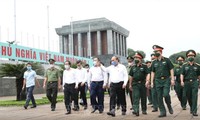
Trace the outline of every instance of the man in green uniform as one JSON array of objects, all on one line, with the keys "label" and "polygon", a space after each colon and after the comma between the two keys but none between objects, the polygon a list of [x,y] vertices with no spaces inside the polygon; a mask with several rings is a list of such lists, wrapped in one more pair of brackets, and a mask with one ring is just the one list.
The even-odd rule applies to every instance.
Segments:
[{"label": "man in green uniform", "polygon": [[[154,82],[154,86],[150,88],[152,89],[151,90],[152,100],[153,108],[152,112],[157,112],[158,110],[158,106],[157,93],[155,84],[155,80]],[[151,65],[152,67],[152,62],[157,59],[156,58],[156,57],[154,53],[152,53],[151,56]],[[151,67],[149,68],[151,69]],[[150,71],[151,71],[152,70],[150,70]],[[151,85],[151,82],[150,83]]]},{"label": "man in green uniform", "polygon": [[148,69],[146,65],[142,63],[143,55],[142,57],[141,53],[136,53],[134,56],[134,60],[135,64],[131,69],[129,74],[131,77],[129,85],[130,89],[135,92],[132,92],[133,100],[133,114],[136,114],[134,115],[139,116],[139,101],[141,98],[141,102],[142,112],[143,114],[147,114],[146,109],[147,111],[147,100],[146,93],[146,89],[145,85],[147,80],[148,82],[150,78],[150,74]]},{"label": "man in green uniform", "polygon": [[[56,68],[55,67],[54,62],[55,64],[55,60],[53,59],[49,59],[50,67],[51,68],[48,68],[45,72],[44,78],[45,77],[43,84],[43,88],[46,88],[46,95],[48,99],[51,103],[51,111],[55,111],[57,100],[56,102],[58,89],[61,89],[61,84],[60,73],[58,69]],[[46,85],[47,82],[47,87]]]},{"label": "man in green uniform", "polygon": [[198,93],[198,89],[200,77],[200,65],[194,62],[194,58],[196,57],[196,52],[193,50],[188,50],[186,53],[186,54],[188,61],[188,62],[183,65],[181,71],[181,85],[184,86],[184,91],[186,94],[187,99],[190,107],[190,113],[194,116],[198,116],[197,111],[197,107]]},{"label": "man in green uniform", "polygon": [[157,45],[154,45],[153,47],[155,54],[155,56],[158,58],[152,62],[151,80],[152,81],[151,84],[152,88],[154,85],[154,81],[155,79],[155,84],[157,93],[158,101],[158,106],[160,111],[160,115],[157,117],[166,117],[166,110],[164,105],[163,98],[164,97],[170,114],[173,114],[173,110],[171,106],[171,99],[169,94],[170,90],[170,82],[172,86],[173,85],[175,84],[174,79],[174,71],[173,69],[174,67],[171,61],[167,58],[162,56],[162,52],[163,48]]},{"label": "man in green uniform", "polygon": [[[134,65],[133,61],[134,63],[134,58],[132,56],[128,56],[127,58],[128,64],[127,68],[126,66],[127,69],[128,75],[130,71],[131,67]],[[131,106],[133,106],[132,94],[132,90],[129,89],[129,82],[131,77],[129,74],[128,80],[127,86],[126,89],[126,93],[129,94],[131,103]],[[129,109],[132,110],[132,107]]]},{"label": "man in green uniform", "polygon": [[175,81],[175,90],[178,98],[180,102],[181,106],[183,110],[186,110],[186,104],[187,102],[185,94],[183,94],[183,86],[181,86],[180,76],[181,72],[181,69],[183,64],[185,60],[184,56],[178,56],[176,59],[178,64],[180,65],[176,67],[175,67],[174,71]]}]

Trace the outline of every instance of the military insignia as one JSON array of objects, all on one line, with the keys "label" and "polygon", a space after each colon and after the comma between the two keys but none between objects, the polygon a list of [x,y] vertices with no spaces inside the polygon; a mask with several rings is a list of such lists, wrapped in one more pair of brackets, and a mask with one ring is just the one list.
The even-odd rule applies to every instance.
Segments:
[{"label": "military insignia", "polygon": [[185,67],[186,72],[188,69],[189,71],[189,67]]},{"label": "military insignia", "polygon": [[192,68],[195,70],[193,71],[197,71],[197,67]]},{"label": "military insignia", "polygon": [[140,68],[140,71],[144,71],[144,68]]}]

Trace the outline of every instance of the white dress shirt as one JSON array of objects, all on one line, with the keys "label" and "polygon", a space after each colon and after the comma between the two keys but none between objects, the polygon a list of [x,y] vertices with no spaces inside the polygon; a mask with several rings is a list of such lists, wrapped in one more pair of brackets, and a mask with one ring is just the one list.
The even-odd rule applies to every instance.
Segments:
[{"label": "white dress shirt", "polygon": [[77,68],[76,71],[76,78],[78,81],[78,83],[82,83],[83,81],[83,83],[87,82],[87,70],[84,68],[80,68],[82,69]]},{"label": "white dress shirt", "polygon": [[78,86],[78,82],[76,78],[76,70],[72,68],[68,69],[70,70],[64,70],[63,75],[63,85],[64,87],[65,83],[67,84],[71,84],[75,83],[76,85],[77,86]]},{"label": "white dress shirt", "polygon": [[106,72],[100,67],[96,67],[94,66],[90,68],[88,78],[88,86],[90,86],[90,82],[94,81],[97,82],[104,81],[104,85],[103,83],[104,87],[107,83],[107,72]]},{"label": "white dress shirt", "polygon": [[112,65],[106,68],[103,66],[102,65],[102,69],[108,72],[109,74],[109,86],[110,84],[111,83],[115,83],[124,82],[124,85],[126,85],[128,81],[128,75],[127,70],[125,66],[119,63],[118,64],[117,66]]}]

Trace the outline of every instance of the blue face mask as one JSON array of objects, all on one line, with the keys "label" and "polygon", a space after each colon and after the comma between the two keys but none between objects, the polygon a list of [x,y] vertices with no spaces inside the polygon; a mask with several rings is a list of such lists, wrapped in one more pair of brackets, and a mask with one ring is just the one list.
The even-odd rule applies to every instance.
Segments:
[{"label": "blue face mask", "polygon": [[30,70],[33,68],[31,66],[27,66],[27,70],[31,71]]},{"label": "blue face mask", "polygon": [[115,66],[117,65],[117,62],[116,61],[112,61],[111,64]]}]

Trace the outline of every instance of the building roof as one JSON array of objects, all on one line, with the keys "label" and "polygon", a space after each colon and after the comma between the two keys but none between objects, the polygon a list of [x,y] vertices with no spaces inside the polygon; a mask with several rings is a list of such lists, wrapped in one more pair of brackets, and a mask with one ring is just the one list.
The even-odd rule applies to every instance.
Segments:
[{"label": "building roof", "polygon": [[84,33],[91,31],[91,32],[95,31],[112,30],[121,34],[127,37],[128,37],[129,33],[130,32],[126,29],[117,24],[116,23],[105,18],[97,18],[95,19],[90,19],[78,21],[73,21],[72,24],[72,28],[71,30],[71,25],[67,25],[63,26],[60,28],[56,28],[56,31],[58,35],[64,35],[71,34],[72,29],[73,29],[73,33],[82,33],[86,32]]}]

